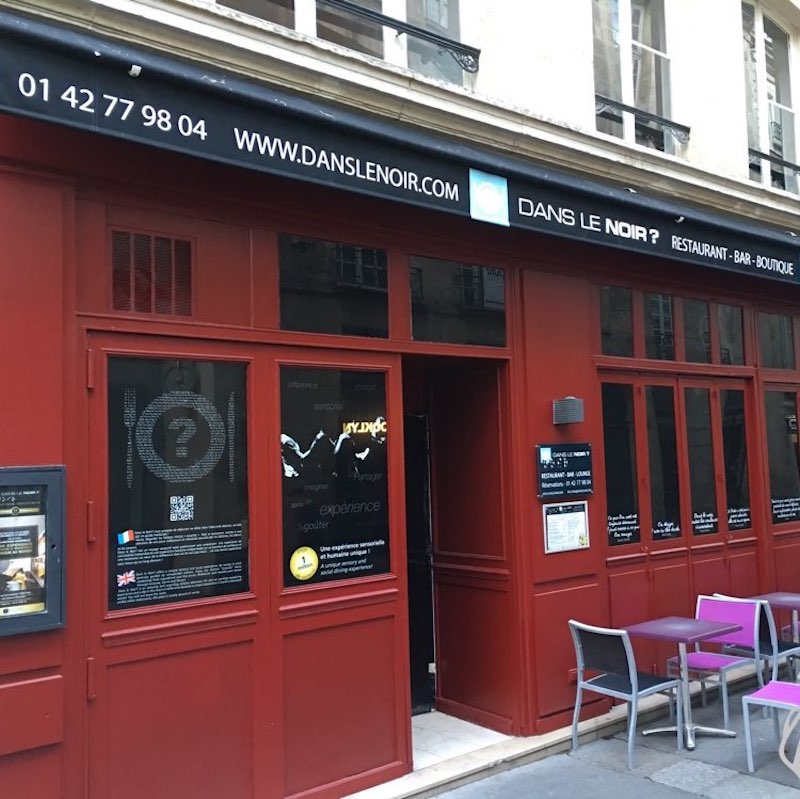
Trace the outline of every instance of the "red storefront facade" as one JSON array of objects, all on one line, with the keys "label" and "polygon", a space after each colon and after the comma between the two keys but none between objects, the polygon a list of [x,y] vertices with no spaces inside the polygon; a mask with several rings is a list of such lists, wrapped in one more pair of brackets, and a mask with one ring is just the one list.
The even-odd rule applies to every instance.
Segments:
[{"label": "red storefront facade", "polygon": [[[590,197],[585,214],[574,210],[584,188],[542,184],[539,197],[515,205],[540,231],[497,225],[413,203],[222,163],[17,109],[0,117],[0,225],[5,250],[0,278],[6,370],[2,467],[65,465],[64,627],[0,637],[0,706],[13,722],[0,730],[0,784],[13,785],[35,773],[43,796],[339,797],[411,770],[412,682],[435,670],[435,707],[508,734],[531,735],[566,725],[574,697],[574,665],[566,619],[622,625],[656,615],[691,613],[696,592],[753,593],[777,588],[797,591],[800,530],[788,492],[778,497],[775,412],[796,402],[800,372],[786,365],[764,365],[771,317],[790,320],[788,341],[797,352],[796,283],[779,273],[704,265],[678,242],[670,256],[646,252],[670,206],[634,205],[615,241],[591,240],[602,224]],[[336,456],[355,441],[349,467],[359,491],[314,504],[329,488],[302,476],[325,438]],[[589,450],[590,489],[541,490],[546,453]],[[778,235],[686,210],[686,218],[746,253],[740,234],[770,253]],[[312,266],[319,241],[332,244],[340,269],[332,286],[316,286]],[[570,423],[554,423],[553,402],[570,396],[583,400],[583,413]],[[652,311],[666,300],[673,338],[653,343]],[[42,77],[25,64],[12,85],[24,97]],[[432,627],[419,629],[427,584],[432,587]],[[152,522],[147,506],[169,499],[171,517]],[[698,303],[706,305],[706,336],[694,334]],[[185,449],[206,434],[198,466]],[[784,413],[783,434],[796,445],[796,424]],[[740,333],[731,334],[730,308],[739,309]],[[654,646],[640,654],[660,663],[666,654]],[[697,495],[713,498],[713,509],[694,507]],[[706,343],[707,361],[694,357],[698,339]],[[454,289],[459,311],[442,311]],[[149,445],[172,440],[174,455]],[[334,307],[337,332],[324,329]]]}]

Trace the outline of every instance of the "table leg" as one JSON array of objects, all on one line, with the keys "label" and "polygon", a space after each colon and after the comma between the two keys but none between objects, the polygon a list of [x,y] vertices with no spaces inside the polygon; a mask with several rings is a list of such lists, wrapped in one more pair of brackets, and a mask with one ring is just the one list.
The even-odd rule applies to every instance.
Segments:
[{"label": "table leg", "polygon": [[[736,732],[721,728],[717,728],[694,724],[692,720],[691,697],[688,673],[687,644],[679,642],[679,659],[681,682],[681,689],[683,701],[684,725],[684,739],[686,748],[692,751],[695,747],[695,734],[706,734],[727,737],[736,737]],[[651,728],[641,731],[643,735],[666,732],[677,732],[677,726]]]},{"label": "table leg", "polygon": [[686,748],[690,750],[695,748],[694,728],[691,715],[691,697],[688,671],[687,644],[680,641],[679,646],[679,658],[681,678],[681,686],[683,702],[684,726],[684,739]]},{"label": "table leg", "polygon": [[[684,743],[687,749],[694,749],[694,727],[691,720],[691,707],[688,674],[686,643],[679,642],[679,662],[681,689],[681,696],[683,707],[684,731]],[[666,726],[650,728],[642,730],[642,736],[658,733],[677,733],[677,726]]]}]

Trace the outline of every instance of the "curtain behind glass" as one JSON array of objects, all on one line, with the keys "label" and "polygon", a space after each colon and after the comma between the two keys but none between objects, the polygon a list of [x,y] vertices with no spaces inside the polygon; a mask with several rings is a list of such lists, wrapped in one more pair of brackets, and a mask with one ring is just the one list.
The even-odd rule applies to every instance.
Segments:
[{"label": "curtain behind glass", "polygon": [[757,73],[755,23],[755,11],[752,5],[743,2],[742,7],[743,39],[743,55],[746,96],[746,106],[748,137],[749,148],[760,149]]},{"label": "curtain behind glass", "polygon": [[622,100],[620,69],[619,20],[619,0],[593,0],[594,57],[595,93],[618,101]]}]

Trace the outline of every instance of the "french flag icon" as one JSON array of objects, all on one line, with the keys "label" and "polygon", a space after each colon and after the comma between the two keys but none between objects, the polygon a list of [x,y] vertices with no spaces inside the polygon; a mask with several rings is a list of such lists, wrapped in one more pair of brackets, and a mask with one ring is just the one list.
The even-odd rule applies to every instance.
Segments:
[{"label": "french flag icon", "polygon": [[117,537],[118,545],[121,545],[134,542],[135,540],[135,534],[134,530],[130,529],[123,532],[118,533]]}]

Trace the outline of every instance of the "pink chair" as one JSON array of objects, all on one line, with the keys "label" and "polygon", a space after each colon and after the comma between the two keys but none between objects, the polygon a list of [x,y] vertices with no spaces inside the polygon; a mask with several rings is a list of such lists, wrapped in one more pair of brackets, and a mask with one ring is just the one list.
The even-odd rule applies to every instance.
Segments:
[{"label": "pink chair", "polygon": [[751,705],[757,705],[773,709],[774,729],[779,748],[779,755],[784,759],[783,746],[778,719],[778,710],[800,711],[800,684],[774,680],[753,693],[743,696],[742,701],[748,770],[753,773],[754,769],[749,707]]},{"label": "pink chair", "polygon": [[[729,708],[727,674],[732,669],[754,663],[759,685],[764,686],[760,666],[762,658],[759,637],[760,604],[757,600],[697,595],[695,618],[735,623],[741,626],[741,631],[709,639],[703,642],[703,646],[710,644],[726,646],[738,646],[753,651],[752,656],[742,656],[701,649],[699,643],[693,652],[686,654],[689,676],[700,679],[705,697],[705,681],[710,677],[716,678],[719,683],[723,706],[724,728],[729,729]],[[681,673],[678,657],[667,660],[667,674],[672,675]]]}]

